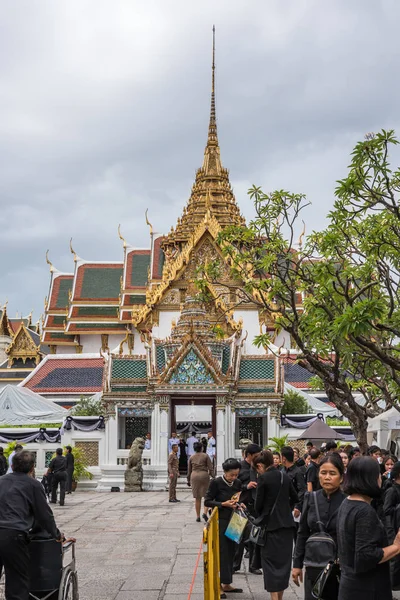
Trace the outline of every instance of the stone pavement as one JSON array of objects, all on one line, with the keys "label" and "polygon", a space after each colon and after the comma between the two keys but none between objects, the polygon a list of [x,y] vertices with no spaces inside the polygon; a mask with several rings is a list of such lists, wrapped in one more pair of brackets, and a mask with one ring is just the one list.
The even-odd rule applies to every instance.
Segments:
[{"label": "stone pavement", "polygon": [[[169,504],[167,492],[129,493],[111,493],[79,492],[66,496],[66,507],[53,506],[57,523],[62,531],[77,538],[77,565],[81,600],[187,600],[202,538],[203,524],[196,522],[191,492],[179,492],[180,504]],[[234,576],[234,584],[244,589],[243,600],[268,600],[269,594],[263,590],[262,577],[243,572]],[[201,555],[191,600],[203,600],[203,568]],[[303,600],[303,590],[292,585],[284,594],[284,600]],[[237,595],[232,594],[227,596],[232,600],[240,600]]]},{"label": "stone pavement", "polygon": [[[58,527],[68,535],[76,537],[77,565],[81,600],[187,600],[202,538],[203,524],[196,523],[192,496],[190,491],[179,492],[180,504],[169,504],[167,492],[118,493],[76,492],[66,497],[65,507],[52,505]],[[243,588],[245,593],[239,597],[244,600],[267,600],[268,595],[263,588],[262,577],[243,572],[235,576],[234,584]],[[203,600],[203,568],[201,554],[191,600]],[[299,591],[290,589],[285,594],[285,600],[296,600],[303,597]]]}]

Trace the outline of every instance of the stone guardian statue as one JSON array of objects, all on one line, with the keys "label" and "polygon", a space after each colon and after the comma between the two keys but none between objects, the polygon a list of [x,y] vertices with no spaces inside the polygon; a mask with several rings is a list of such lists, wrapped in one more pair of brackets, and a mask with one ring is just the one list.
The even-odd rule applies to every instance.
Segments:
[{"label": "stone guardian statue", "polygon": [[145,439],[137,437],[133,442],[131,446],[128,458],[127,467],[125,473],[125,492],[138,492],[142,491],[143,474],[142,463],[142,454],[144,449]]}]

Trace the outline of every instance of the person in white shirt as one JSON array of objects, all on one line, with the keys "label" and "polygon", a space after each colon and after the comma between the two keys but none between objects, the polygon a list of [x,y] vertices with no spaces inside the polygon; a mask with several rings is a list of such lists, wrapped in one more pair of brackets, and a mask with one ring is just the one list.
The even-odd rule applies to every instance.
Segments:
[{"label": "person in white shirt", "polygon": [[187,440],[187,453],[188,457],[189,457],[195,454],[194,445],[194,444],[199,442],[198,441],[197,437],[195,437],[195,434],[196,433],[192,432],[190,437]]},{"label": "person in white shirt", "polygon": [[14,449],[9,456],[8,461],[8,467],[7,474],[12,473],[13,473],[12,464],[12,460],[15,454],[18,452],[23,450],[23,446],[19,444],[17,444]]},{"label": "person in white shirt", "polygon": [[168,442],[168,454],[170,455],[172,451],[172,446],[176,444],[177,446],[178,444],[178,460],[180,456],[179,439],[176,433],[177,432],[172,432],[171,435],[171,437]]},{"label": "person in white shirt", "polygon": [[151,448],[151,434],[149,433],[147,433],[146,436],[144,449],[146,450],[150,450]]},{"label": "person in white shirt", "polygon": [[215,439],[212,434],[212,432],[208,432],[207,436],[208,436],[207,448],[206,452],[210,458],[211,461],[213,465],[214,473],[215,475],[215,469],[216,447],[216,443]]}]

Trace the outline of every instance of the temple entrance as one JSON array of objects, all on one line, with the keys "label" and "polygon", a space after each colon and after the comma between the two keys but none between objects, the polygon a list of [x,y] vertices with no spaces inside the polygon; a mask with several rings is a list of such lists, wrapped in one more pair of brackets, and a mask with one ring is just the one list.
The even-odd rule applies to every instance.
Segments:
[{"label": "temple entrance", "polygon": [[186,441],[192,434],[206,447],[207,434],[210,430],[215,438],[216,434],[216,421],[215,398],[203,398],[171,398],[171,433],[176,432],[181,440],[180,447],[180,453],[179,470],[182,475],[187,472],[187,463],[188,459]]}]

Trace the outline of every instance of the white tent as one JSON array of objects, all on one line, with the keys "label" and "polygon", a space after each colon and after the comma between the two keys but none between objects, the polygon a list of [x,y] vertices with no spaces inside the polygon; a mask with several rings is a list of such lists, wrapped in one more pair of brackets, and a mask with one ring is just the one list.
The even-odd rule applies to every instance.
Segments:
[{"label": "white tent", "polygon": [[368,442],[371,446],[374,443],[383,448],[389,446],[391,441],[395,442],[400,436],[400,413],[396,408],[392,407],[392,408],[371,419],[368,420],[368,427],[367,432]]},{"label": "white tent", "polygon": [[16,386],[6,385],[0,392],[0,425],[22,425],[48,423],[62,423],[69,414],[69,411],[49,400],[37,394],[26,388]]}]

